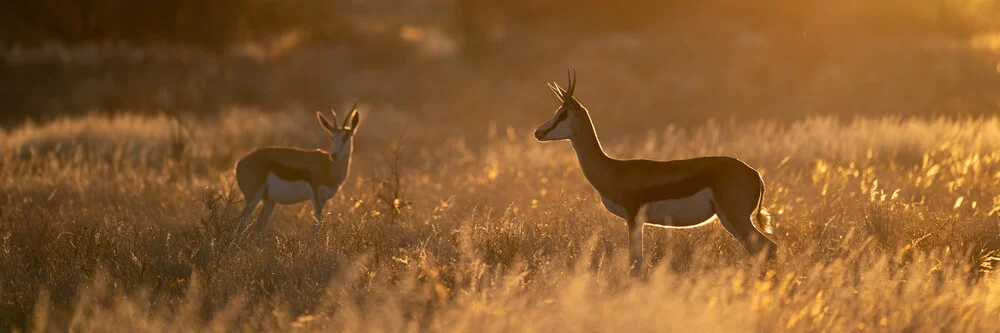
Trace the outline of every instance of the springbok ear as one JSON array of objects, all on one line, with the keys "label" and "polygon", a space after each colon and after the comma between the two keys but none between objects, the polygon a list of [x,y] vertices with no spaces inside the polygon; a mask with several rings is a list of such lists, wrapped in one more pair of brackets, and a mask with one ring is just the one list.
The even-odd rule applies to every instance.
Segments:
[{"label": "springbok ear", "polygon": [[353,131],[357,126],[359,121],[358,114],[358,102],[355,98],[354,103],[351,110],[345,119],[343,124],[341,128],[347,129]]},{"label": "springbok ear", "polygon": [[348,117],[349,121],[350,121],[350,125],[347,129],[351,131],[352,133],[356,131],[358,126],[360,122],[360,116],[357,110],[355,108]]},{"label": "springbok ear", "polygon": [[335,128],[318,110],[316,113],[317,118],[321,124],[328,132],[332,133],[332,132]]}]

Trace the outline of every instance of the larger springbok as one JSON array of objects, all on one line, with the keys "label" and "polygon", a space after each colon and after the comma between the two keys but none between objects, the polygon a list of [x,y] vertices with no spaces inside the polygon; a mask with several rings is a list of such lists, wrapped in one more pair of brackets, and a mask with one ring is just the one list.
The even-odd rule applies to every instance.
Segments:
[{"label": "larger springbok", "polygon": [[769,216],[762,206],[765,185],[757,171],[738,159],[722,156],[703,157],[683,160],[657,161],[640,159],[622,160],[610,157],[603,151],[588,111],[573,95],[576,86],[575,71],[570,71],[568,88],[564,89],[554,82],[549,85],[562,104],[551,119],[537,128],[534,134],[538,141],[570,140],[576,152],[583,174],[600,195],[603,204],[613,214],[625,220],[628,227],[633,274],[639,273],[643,264],[642,249],[642,228],[644,224],[677,228],[701,226],[717,216],[726,230],[734,236],[752,256],[764,250],[768,258],[774,258],[777,246],[754,226],[754,220],[769,232]]},{"label": "larger springbok", "polygon": [[244,196],[246,203],[236,234],[242,233],[251,214],[259,203],[263,200],[263,207],[256,223],[257,232],[265,230],[267,222],[276,204],[288,205],[309,200],[312,204],[314,221],[313,229],[318,230],[324,203],[336,194],[348,175],[353,147],[353,139],[360,121],[356,100],[354,106],[341,127],[336,126],[336,114],[332,108],[330,110],[334,123],[330,123],[320,112],[316,113],[317,119],[330,135],[331,148],[329,152],[318,150],[305,150],[287,147],[269,147],[256,150],[243,157],[237,162],[235,170],[237,182]]}]

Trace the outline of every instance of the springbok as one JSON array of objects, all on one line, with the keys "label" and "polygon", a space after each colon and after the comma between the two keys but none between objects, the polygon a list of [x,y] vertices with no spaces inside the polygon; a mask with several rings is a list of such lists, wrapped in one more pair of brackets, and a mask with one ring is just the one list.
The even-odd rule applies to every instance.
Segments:
[{"label": "springbok", "polygon": [[766,231],[770,233],[770,216],[761,205],[765,190],[763,180],[757,171],[738,159],[724,156],[703,157],[683,160],[661,161],[639,159],[621,160],[610,157],[603,151],[588,111],[573,95],[576,84],[575,71],[569,70],[569,88],[564,89],[554,82],[548,85],[562,103],[552,118],[537,128],[534,134],[538,142],[570,140],[578,158],[584,176],[598,192],[605,207],[613,214],[625,220],[628,227],[632,275],[639,273],[643,264],[642,249],[642,228],[644,224],[673,228],[695,227],[706,224],[716,215],[726,230],[734,236],[752,256],[764,250],[768,259],[776,255],[777,246],[754,226],[754,219]]},{"label": "springbok", "polygon": [[241,220],[236,230],[237,235],[242,233],[247,221],[259,202],[263,200],[263,207],[256,222],[256,230],[260,232],[266,229],[266,224],[276,204],[288,205],[308,200],[312,201],[314,222],[313,229],[318,230],[324,203],[336,194],[348,175],[353,147],[353,139],[360,121],[356,100],[351,111],[340,128],[336,126],[336,112],[329,108],[334,121],[332,125],[320,112],[316,112],[317,119],[330,135],[331,147],[329,153],[318,149],[312,151],[288,147],[269,147],[258,149],[246,155],[237,162],[235,169],[237,183],[243,193],[246,203]]}]

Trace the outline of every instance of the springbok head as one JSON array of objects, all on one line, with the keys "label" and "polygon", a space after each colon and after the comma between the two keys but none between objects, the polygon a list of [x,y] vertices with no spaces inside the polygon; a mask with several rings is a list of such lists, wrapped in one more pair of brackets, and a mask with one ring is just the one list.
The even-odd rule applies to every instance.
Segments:
[{"label": "springbok head", "polygon": [[337,118],[336,113],[331,106],[330,111],[333,120],[333,124],[317,110],[316,114],[317,118],[330,135],[331,144],[329,152],[330,158],[334,161],[345,158],[349,158],[353,147],[353,138],[359,124],[360,120],[359,114],[357,110],[358,103],[355,101],[351,111],[345,119],[342,125],[338,127],[336,123]]},{"label": "springbok head", "polygon": [[570,139],[574,130],[580,126],[582,120],[586,120],[588,116],[585,108],[573,95],[576,85],[576,76],[575,69],[572,68],[568,70],[568,87],[566,90],[554,82],[548,84],[549,88],[552,90],[562,103],[550,120],[539,126],[534,133],[536,139],[540,141],[553,141]]}]

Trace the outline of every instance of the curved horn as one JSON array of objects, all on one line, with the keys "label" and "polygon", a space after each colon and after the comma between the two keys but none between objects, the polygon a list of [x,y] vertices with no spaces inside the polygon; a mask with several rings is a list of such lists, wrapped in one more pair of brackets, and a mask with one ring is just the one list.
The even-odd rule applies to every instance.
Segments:
[{"label": "curved horn", "polygon": [[333,122],[336,123],[337,121],[337,116],[335,111],[332,105],[330,107],[329,105],[329,110],[331,115],[332,115]]},{"label": "curved horn", "polygon": [[562,89],[558,85],[557,83],[553,82],[549,83],[547,83],[548,86],[559,99],[561,101],[565,102],[565,98],[564,98]]}]

